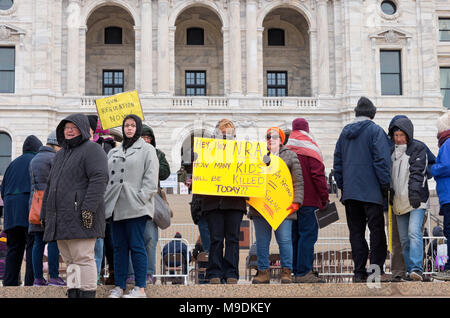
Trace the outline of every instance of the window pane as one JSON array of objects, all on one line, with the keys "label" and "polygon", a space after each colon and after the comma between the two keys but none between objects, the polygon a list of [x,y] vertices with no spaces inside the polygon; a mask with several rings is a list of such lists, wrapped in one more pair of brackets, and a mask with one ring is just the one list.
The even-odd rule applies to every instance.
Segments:
[{"label": "window pane", "polygon": [[441,93],[443,98],[443,106],[449,108],[450,108],[450,89],[441,89]]},{"label": "window pane", "polygon": [[121,72],[115,72],[114,75],[114,84],[119,85],[123,84],[123,73]]},{"label": "window pane", "polygon": [[187,45],[204,45],[204,30],[201,28],[191,28],[187,29]]},{"label": "window pane", "polygon": [[105,87],[104,90],[104,95],[113,95],[113,89],[110,87]]},{"label": "window pane", "polygon": [[186,91],[186,95],[189,96],[193,96],[194,94],[194,89],[192,88],[187,88]]},{"label": "window pane", "polygon": [[105,28],[105,44],[122,44],[122,28],[118,27],[109,27]]},{"label": "window pane", "polygon": [[270,88],[268,88],[268,95],[269,97],[273,97],[276,96],[276,89]]},{"label": "window pane", "polygon": [[112,79],[112,72],[104,72],[104,84],[113,84]]},{"label": "window pane", "polygon": [[120,87],[115,87],[114,90],[114,94],[122,93],[123,91],[124,90]]},{"label": "window pane", "polygon": [[283,88],[278,88],[277,92],[277,96],[286,96],[286,90]]},{"label": "window pane", "polygon": [[400,74],[381,74],[381,94],[384,95],[401,95],[400,82]]},{"label": "window pane", "polygon": [[1,48],[0,49],[0,70],[3,70],[14,71],[15,67],[15,48],[5,47]]},{"label": "window pane", "polygon": [[273,28],[275,29],[269,29],[268,32],[268,45],[280,46],[284,46],[285,44],[285,34],[283,29],[277,29]]},{"label": "window pane", "polygon": [[10,157],[11,155],[11,139],[8,134],[4,133],[0,133],[0,155],[1,157],[8,156]]},{"label": "window pane", "polygon": [[0,175],[4,175],[5,172],[7,168],[11,161],[11,158],[9,157],[0,157]]},{"label": "window pane", "polygon": [[440,41],[450,41],[450,31],[440,31],[439,33]]},{"label": "window pane", "polygon": [[0,93],[14,93],[14,91],[15,73],[12,71],[0,71]]},{"label": "window pane", "polygon": [[383,1],[381,5],[381,8],[384,13],[388,15],[391,15],[395,13],[396,12],[396,8],[395,4],[391,1]]},{"label": "window pane", "polygon": [[381,73],[400,73],[400,52],[398,51],[380,51],[380,59]]},{"label": "window pane", "polygon": [[13,1],[11,0],[0,0],[0,10],[6,10],[10,9],[13,5]]},{"label": "window pane", "polygon": [[196,95],[199,96],[205,96],[205,89],[203,88],[197,88],[196,91]]},{"label": "window pane", "polygon": [[450,30],[450,19],[446,18],[439,18],[439,30]]},{"label": "window pane", "polygon": [[440,87],[441,89],[450,88],[450,68],[440,68]]}]

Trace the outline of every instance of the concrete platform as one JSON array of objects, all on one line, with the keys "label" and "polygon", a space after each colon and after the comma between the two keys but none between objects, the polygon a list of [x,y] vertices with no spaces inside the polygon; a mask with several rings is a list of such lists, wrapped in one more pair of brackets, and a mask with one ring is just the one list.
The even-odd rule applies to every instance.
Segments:
[{"label": "concrete platform", "polygon": [[[366,284],[358,283],[296,284],[283,285],[279,284],[261,285],[242,284],[230,285],[151,285],[146,288],[147,296],[151,298],[270,298],[313,298],[318,297],[325,298],[329,297],[336,298],[379,298],[390,297],[445,298],[450,297],[450,284],[443,282],[403,282],[401,283],[381,283],[378,288],[374,286],[370,287]],[[0,299],[7,298],[66,298],[66,287],[25,287],[0,287]],[[97,290],[97,298],[106,298],[112,286],[99,286]]]}]

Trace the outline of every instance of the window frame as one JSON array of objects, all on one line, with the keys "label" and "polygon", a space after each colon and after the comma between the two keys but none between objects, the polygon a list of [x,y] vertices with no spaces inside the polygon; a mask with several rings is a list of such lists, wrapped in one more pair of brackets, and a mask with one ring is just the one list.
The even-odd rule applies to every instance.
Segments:
[{"label": "window frame", "polygon": [[[190,27],[186,29],[186,45],[203,46],[205,42],[205,32],[204,28],[198,27]],[[192,30],[201,30],[202,32],[201,40],[201,44],[193,43],[189,43],[189,31]],[[192,41],[192,38],[191,39]]]},{"label": "window frame", "polygon": [[[288,72],[286,71],[272,70],[267,70],[266,73],[266,81],[267,93],[267,97],[287,97],[288,95]],[[269,73],[274,73],[276,76],[276,81],[278,84],[278,74],[284,74],[285,76],[285,84],[283,85],[276,84],[274,85],[269,85]],[[269,95],[269,89],[276,89],[276,94],[275,96],[271,95]],[[278,95],[278,89],[281,89],[285,89],[285,95]]]},{"label": "window frame", "polygon": [[450,38],[447,40],[442,40],[441,37],[441,32],[449,32],[450,35],[450,28],[448,29],[441,29],[440,22],[442,20],[448,20],[450,26],[450,17],[438,17],[438,22],[439,38],[439,42],[450,42]]},{"label": "window frame", "polygon": [[16,75],[15,77],[16,67],[16,50],[15,46],[0,46],[0,50],[5,49],[12,49],[13,51],[13,62],[12,69],[0,69],[0,74],[7,73],[12,73],[12,91],[5,92],[1,92],[0,90],[0,94],[14,94],[15,92],[15,83]]},{"label": "window frame", "polygon": [[[449,87],[444,87],[446,88],[441,87],[441,83],[440,85],[440,89],[442,97],[442,106],[446,108],[450,108],[450,103],[447,107],[444,103],[444,100],[445,94],[442,94],[443,89],[444,91],[448,91],[450,92],[450,85],[449,86]],[[446,69],[450,71],[450,66],[440,66],[439,69],[441,72],[441,69]],[[449,83],[450,84],[450,81]]]},{"label": "window frame", "polygon": [[[402,50],[400,49],[380,49],[379,57],[380,69],[380,94],[383,96],[403,96],[403,88],[402,67]],[[382,68],[381,60],[382,52],[397,52],[398,54],[398,66],[399,72],[384,72],[382,71],[383,67]],[[394,75],[394,74],[399,76],[399,94],[389,94],[383,93],[383,87],[382,83],[383,79],[383,74],[390,75]]]},{"label": "window frame", "polygon": [[[102,73],[102,95],[105,96],[109,96],[114,95],[119,93],[114,93],[114,89],[117,88],[121,88],[123,93],[125,90],[125,74],[124,70],[115,69],[113,70],[106,70],[104,69]],[[105,73],[108,73],[106,72],[111,72],[113,73],[112,77],[113,81],[113,84],[105,84]],[[122,84],[115,84],[115,73],[119,73],[120,71],[122,74]],[[112,88],[113,90],[113,94],[109,95],[106,95],[105,92],[105,88]]]},{"label": "window frame", "polygon": [[[207,96],[207,71],[205,70],[185,70],[185,74],[184,78],[185,82],[185,96]],[[197,82],[197,78],[196,74],[199,73],[203,73],[204,75],[204,84],[187,84],[187,82],[186,77],[188,73],[193,73],[195,74],[194,78],[195,82]],[[204,95],[198,95],[197,93],[197,89],[200,89],[204,89]],[[194,89],[194,94],[192,95],[188,95],[188,88],[190,89]]]}]

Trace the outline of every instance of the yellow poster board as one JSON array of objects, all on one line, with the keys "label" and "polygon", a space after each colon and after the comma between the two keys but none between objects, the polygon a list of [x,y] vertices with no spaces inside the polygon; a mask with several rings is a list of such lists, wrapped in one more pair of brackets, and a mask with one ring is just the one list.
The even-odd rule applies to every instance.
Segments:
[{"label": "yellow poster board", "polygon": [[102,129],[108,129],[116,127],[122,126],[123,119],[130,114],[134,114],[144,120],[143,113],[137,90],[121,93],[107,97],[98,99],[96,101],[96,106],[99,117],[101,123]]},{"label": "yellow poster board", "polygon": [[285,210],[293,203],[294,194],[291,174],[285,162],[279,156],[270,155],[271,161],[267,170],[266,187],[266,192],[265,197],[261,198],[251,197],[247,202],[261,214],[275,231],[291,211]]},{"label": "yellow poster board", "polygon": [[196,155],[193,165],[192,188],[193,193],[198,194],[247,197],[265,197],[266,177],[265,172],[267,167],[262,160],[267,151],[267,146],[265,142],[260,142],[229,140],[196,137],[194,140],[194,151]]}]

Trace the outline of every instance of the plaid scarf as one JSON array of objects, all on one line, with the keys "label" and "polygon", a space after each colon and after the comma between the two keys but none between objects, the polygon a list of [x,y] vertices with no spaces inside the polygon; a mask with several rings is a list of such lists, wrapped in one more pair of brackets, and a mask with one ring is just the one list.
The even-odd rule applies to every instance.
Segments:
[{"label": "plaid scarf", "polygon": [[295,130],[290,133],[289,139],[286,145],[289,149],[293,151],[298,155],[302,155],[311,157],[323,163],[323,157],[321,152],[317,144],[314,140],[312,136],[306,132],[301,130]]},{"label": "plaid scarf", "polygon": [[450,138],[450,130],[447,130],[442,132],[437,135],[438,141],[438,146],[441,147],[444,143],[446,140]]}]

